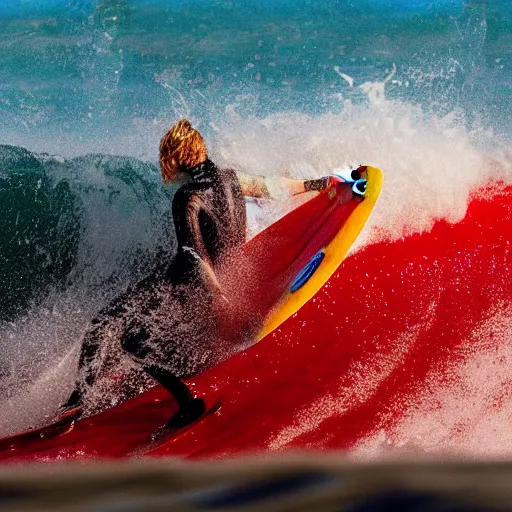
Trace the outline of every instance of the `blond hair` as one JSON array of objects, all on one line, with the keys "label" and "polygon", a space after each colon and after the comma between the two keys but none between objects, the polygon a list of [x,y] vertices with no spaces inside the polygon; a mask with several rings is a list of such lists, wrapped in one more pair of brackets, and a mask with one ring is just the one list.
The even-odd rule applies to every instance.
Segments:
[{"label": "blond hair", "polygon": [[172,181],[176,178],[177,170],[191,168],[205,161],[207,157],[207,152],[205,144],[199,132],[193,128],[188,120],[184,119],[179,121],[173,126],[169,130],[161,140],[160,145],[160,166],[164,182]]}]

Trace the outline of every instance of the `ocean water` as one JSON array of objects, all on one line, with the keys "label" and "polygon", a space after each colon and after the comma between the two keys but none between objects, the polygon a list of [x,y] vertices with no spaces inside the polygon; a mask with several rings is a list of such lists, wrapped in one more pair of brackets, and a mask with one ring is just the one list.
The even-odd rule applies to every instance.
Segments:
[{"label": "ocean water", "polygon": [[[67,1],[5,0],[0,3],[0,279],[0,401],[4,412],[0,417],[0,433],[14,432],[43,420],[54,411],[71,386],[79,341],[91,317],[112,297],[145,274],[160,258],[171,258],[175,248],[169,207],[174,187],[162,187],[157,163],[159,138],[178,118],[187,117],[203,132],[212,158],[220,164],[267,176],[323,176],[338,166],[369,164],[383,168],[387,182],[380,201],[354,252],[384,240],[390,243],[431,230],[440,219],[456,224],[465,217],[471,193],[490,182],[512,182],[512,1],[410,0],[315,1],[311,0],[141,0]],[[269,217],[252,215],[255,230],[263,228]]]}]

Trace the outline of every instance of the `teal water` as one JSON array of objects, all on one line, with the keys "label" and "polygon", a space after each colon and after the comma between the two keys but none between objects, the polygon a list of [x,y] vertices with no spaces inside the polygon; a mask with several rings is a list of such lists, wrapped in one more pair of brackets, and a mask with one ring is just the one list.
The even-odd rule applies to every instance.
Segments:
[{"label": "teal water", "polygon": [[[18,147],[0,145],[0,215],[2,219],[0,267],[0,321],[10,321],[25,311],[33,302],[51,289],[62,291],[66,287],[79,285],[94,289],[121,281],[121,286],[141,277],[157,258],[173,256],[173,227],[169,209],[171,198],[170,187],[161,187],[159,170],[154,165],[131,158],[102,155],[91,155],[66,159],[52,157],[46,154],[35,154]],[[138,223],[133,230],[134,219]]]},{"label": "teal water", "polygon": [[[208,130],[209,123],[217,124],[227,106],[233,106],[240,115],[266,116],[271,113],[287,111],[312,113],[335,112],[343,108],[342,98],[362,103],[368,99],[359,86],[366,82],[382,81],[395,64],[397,71],[386,87],[386,96],[421,104],[426,112],[445,113],[459,107],[472,123],[476,117],[501,134],[510,132],[512,17],[511,1],[415,0],[312,1],[308,0],[205,0],[172,2],[132,0],[42,1],[5,1],[0,8],[0,107],[2,111],[0,133],[5,142],[24,144],[33,150],[57,150],[66,154],[82,154],[84,144],[111,153],[113,137],[146,137],[147,145],[177,116],[188,115]],[[156,152],[140,145],[122,148],[122,153],[148,157]],[[354,79],[353,88],[339,76],[337,68]]]},{"label": "teal water", "polygon": [[[400,237],[405,233],[427,229],[435,218],[457,221],[464,215],[470,190],[494,176],[512,182],[512,0],[479,1],[451,0],[178,0],[70,0],[3,0],[0,4],[0,343],[0,390],[6,394],[26,393],[26,404],[41,403],[40,414],[59,401],[57,390],[44,398],[25,387],[77,344],[88,321],[107,300],[149,271],[158,259],[173,257],[174,243],[169,207],[173,190],[162,186],[157,163],[159,138],[179,117],[187,116],[204,133],[211,155],[218,163],[265,175],[321,176],[338,166],[368,163],[384,168],[387,187],[361,243],[369,243],[377,236]],[[18,423],[0,424],[0,429],[14,429],[29,420],[21,418]]]}]

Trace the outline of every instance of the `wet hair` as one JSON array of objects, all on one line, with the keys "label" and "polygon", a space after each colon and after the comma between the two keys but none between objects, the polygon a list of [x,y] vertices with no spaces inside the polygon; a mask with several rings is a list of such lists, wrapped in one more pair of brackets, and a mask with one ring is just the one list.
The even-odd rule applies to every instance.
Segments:
[{"label": "wet hair", "polygon": [[[161,140],[160,145],[160,165],[163,178],[165,182],[173,181],[176,177],[177,171],[181,171],[186,172],[187,169],[194,167],[207,159],[207,152],[205,144],[199,132],[193,128],[188,120],[182,119],[172,126]],[[173,165],[173,159],[177,162]]]}]

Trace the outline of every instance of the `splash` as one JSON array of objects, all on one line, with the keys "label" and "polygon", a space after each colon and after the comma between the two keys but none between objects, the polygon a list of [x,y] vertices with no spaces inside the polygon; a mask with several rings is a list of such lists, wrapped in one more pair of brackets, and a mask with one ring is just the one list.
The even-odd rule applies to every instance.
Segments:
[{"label": "splash", "polygon": [[380,97],[377,103],[365,106],[345,102],[342,112],[312,116],[298,113],[274,114],[263,119],[242,117],[233,112],[218,128],[214,149],[215,156],[222,164],[271,177],[284,175],[304,178],[329,174],[333,169],[369,164],[379,167],[385,171],[385,186],[365,236],[358,243],[383,238],[395,240],[412,233],[429,230],[437,219],[443,219],[456,223],[464,217],[471,191],[498,177],[508,184],[512,178],[512,163],[501,142],[493,138],[492,133],[468,129],[460,112],[452,112],[444,116],[426,116],[420,107],[395,100],[386,100]]},{"label": "splash", "polygon": [[[250,204],[250,235],[258,232],[285,212],[284,204],[289,199],[277,185],[279,176],[302,177],[322,176],[337,168],[369,163],[385,171],[385,188],[368,225],[352,252],[381,240],[400,240],[414,233],[429,231],[438,219],[456,223],[464,217],[471,191],[493,178],[509,184],[512,176],[512,160],[490,131],[469,128],[460,112],[452,112],[444,116],[427,115],[420,107],[380,96],[376,102],[361,106],[345,100],[342,112],[317,115],[298,113],[275,113],[262,118],[242,117],[232,108],[215,127],[214,134],[208,141],[211,154],[219,164],[266,176],[271,190],[278,200],[264,204]],[[7,356],[9,363],[18,375],[41,375],[24,347],[26,339],[32,339],[43,364],[60,365],[64,346],[57,340],[67,340],[66,348],[78,344],[87,323],[101,305],[125,287],[138,274],[133,272],[135,258],[150,261],[158,251],[155,245],[167,232],[168,199],[155,191],[159,172],[150,164],[114,157],[96,156],[65,161],[46,157],[46,166],[54,184],[71,175],[71,191],[80,199],[82,228],[68,292],[49,296],[45,302],[30,311],[28,324],[14,326],[13,350],[25,355],[26,365],[19,358]],[[58,335],[41,328],[39,311],[68,310],[71,305],[82,311],[77,322],[73,314]],[[296,425],[271,442],[271,446],[285,446],[295,430],[314,428],[316,420],[304,420],[303,424]],[[23,378],[18,381],[6,380],[3,386],[16,394],[27,392],[27,381]],[[140,152],[142,146],[136,147],[134,134],[130,141],[135,152]],[[61,351],[43,350],[44,346],[60,347]],[[330,405],[320,401],[315,407],[319,410]],[[52,399],[40,410],[45,411],[56,401]],[[391,74],[387,74],[382,87],[389,84]],[[73,321],[83,330],[72,328]],[[134,221],[139,229],[133,230]],[[79,307],[87,302],[88,308]],[[11,335],[3,334],[6,341]]]}]

